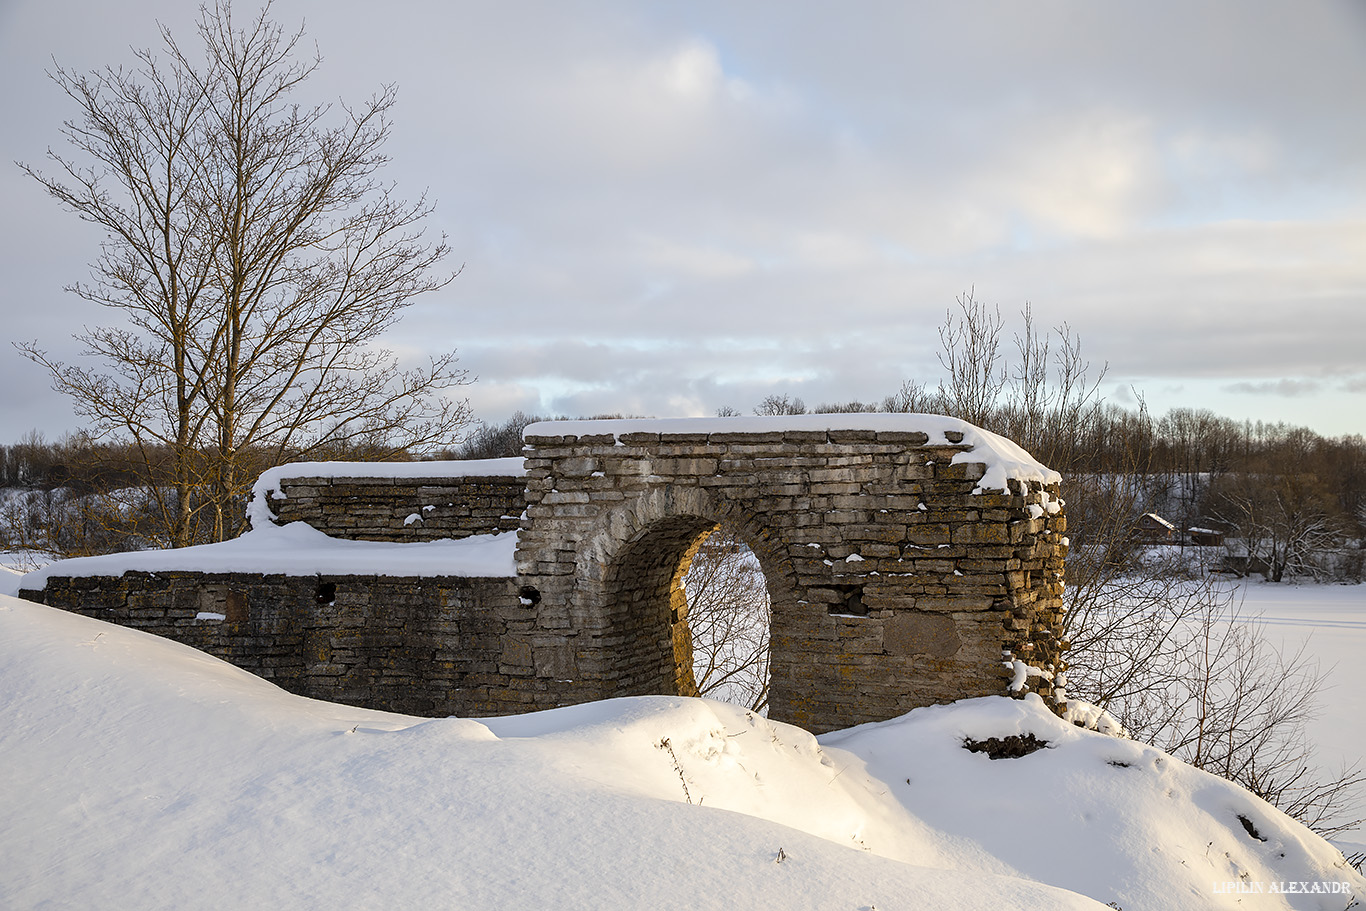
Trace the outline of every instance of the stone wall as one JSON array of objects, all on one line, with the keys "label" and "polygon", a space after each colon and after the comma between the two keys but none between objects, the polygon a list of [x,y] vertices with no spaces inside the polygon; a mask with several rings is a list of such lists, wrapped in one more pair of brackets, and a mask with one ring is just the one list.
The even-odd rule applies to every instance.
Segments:
[{"label": "stone wall", "polygon": [[446,577],[302,576],[171,572],[88,577],[51,577],[42,592],[20,591],[21,597],[176,640],[223,659],[301,696],[422,716],[505,714],[552,707],[564,700],[535,677],[532,653],[513,638],[517,630],[531,625],[533,611],[517,597],[515,580]]},{"label": "stone wall", "polygon": [[329,536],[349,539],[399,542],[423,541],[516,531],[524,508],[524,480],[521,476],[419,477],[318,477],[285,475],[280,478],[275,496],[268,495],[268,504],[280,523],[303,521]]},{"label": "stone wall", "polygon": [[1011,674],[1002,658],[1017,658],[1040,668],[1062,670],[1060,627],[1065,520],[1055,485],[1013,480],[997,492],[975,492],[986,466],[953,459],[972,448],[953,433],[932,443],[927,432],[863,430],[788,430],[769,432],[553,434],[554,424],[527,429],[527,515],[517,552],[520,582],[541,597],[536,634],[562,644],[562,672],[596,697],[690,690],[686,605],[679,596],[680,571],[703,536],[722,521],[734,526],[757,554],[773,603],[771,717],[819,731],[890,718],[917,706],[1006,691]]},{"label": "stone wall", "polygon": [[[773,605],[769,716],[819,732],[892,717],[919,706],[1008,691],[1015,661],[1049,672],[1065,670],[1060,639],[1066,520],[1053,474],[998,438],[951,419],[893,415],[849,415],[721,422],[568,422],[530,426],[524,464],[471,466],[464,475],[427,465],[354,478],[317,464],[273,469],[257,488],[278,522],[304,521],[334,538],[413,542],[517,530],[516,578],[454,578],[448,564],[428,575],[391,576],[109,571],[51,572],[44,590],[22,596],[187,642],[306,696],[424,715],[505,713],[627,695],[696,693],[684,577],[699,545],[720,522],[731,525],[759,559]],[[1016,470],[1000,475],[1001,454],[1013,450]],[[1035,691],[1050,695],[1047,673],[1030,681]],[[393,566],[387,553],[368,573]],[[815,426],[825,420],[866,426]]]}]

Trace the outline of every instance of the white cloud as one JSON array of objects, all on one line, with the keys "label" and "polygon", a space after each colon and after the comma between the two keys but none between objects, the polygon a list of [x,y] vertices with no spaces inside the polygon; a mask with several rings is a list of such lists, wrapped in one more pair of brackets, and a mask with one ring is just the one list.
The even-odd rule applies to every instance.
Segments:
[{"label": "white cloud", "polygon": [[1275,381],[1243,382],[1232,383],[1224,388],[1228,392],[1245,395],[1264,396],[1274,396],[1288,398],[1302,398],[1316,394],[1322,389],[1322,383],[1314,380],[1291,378],[1283,378]]},{"label": "white cloud", "polygon": [[700,39],[693,38],[684,41],[681,47],[662,61],[657,66],[665,86],[684,99],[692,101],[709,101],[723,88],[726,81],[717,50],[713,45]]},{"label": "white cloud", "polygon": [[637,261],[651,271],[657,270],[686,278],[709,280],[736,278],[751,273],[759,266],[751,257],[730,247],[703,243],[690,243],[682,239],[652,235],[636,237],[634,245]]},{"label": "white cloud", "polygon": [[994,158],[984,164],[980,180],[984,195],[1012,204],[1019,210],[1003,212],[1003,217],[1018,218],[1069,237],[1112,237],[1135,226],[1152,208],[1160,177],[1151,124],[1144,118],[1100,109],[1043,119],[1015,132]]},{"label": "white cloud", "polygon": [[[886,395],[906,376],[935,380],[935,329],[955,295],[970,286],[1009,314],[1030,299],[1042,323],[1071,322],[1096,362],[1111,361],[1113,378],[1142,377],[1162,388],[1207,378],[1210,389],[1296,377],[1313,380],[1360,375],[1360,340],[1366,333],[1366,120],[1346,116],[1343,99],[1366,93],[1366,30],[1351,31],[1340,6],[1306,0],[1290,23],[1270,5],[1255,3],[1091,5],[989,3],[985,6],[866,4],[857,16],[817,4],[508,4],[375,8],[359,4],[280,0],[274,11],[287,24],[306,18],[326,62],[301,99],[362,96],[386,80],[401,84],[389,176],[407,196],[429,187],[464,275],[413,310],[392,344],[410,350],[456,348],[480,381],[470,394],[484,416],[562,403],[565,411],[708,412],[725,403],[746,411],[768,392],[799,394],[809,402]],[[63,341],[79,323],[108,317],[73,307],[57,288],[84,275],[97,243],[39,193],[5,192],[11,208],[0,247],[7,321],[16,335]],[[7,14],[23,30],[0,33],[0,74],[8,85],[33,85],[52,51],[80,65],[126,60],[126,44],[150,44],[158,16],[180,26],[188,14],[167,0],[137,0],[108,21],[97,3],[87,9],[100,31],[58,28],[72,13],[22,0]],[[70,110],[43,86],[0,99],[5,159],[38,157]],[[0,414],[47,392],[12,383]]]}]

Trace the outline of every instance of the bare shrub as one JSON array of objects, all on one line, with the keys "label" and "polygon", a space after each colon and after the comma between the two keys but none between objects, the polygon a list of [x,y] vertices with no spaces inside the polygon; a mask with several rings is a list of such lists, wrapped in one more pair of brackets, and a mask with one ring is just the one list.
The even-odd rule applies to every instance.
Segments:
[{"label": "bare shrub", "polygon": [[1320,670],[1301,650],[1287,653],[1271,645],[1260,625],[1242,614],[1234,588],[1209,576],[1193,580],[1162,572],[1111,575],[1070,590],[1068,693],[1102,707],[1118,719],[1135,739],[1150,743],[1195,766],[1237,782],[1327,836],[1361,823],[1355,805],[1365,777],[1358,766],[1328,774],[1315,766],[1306,731],[1322,687]]}]

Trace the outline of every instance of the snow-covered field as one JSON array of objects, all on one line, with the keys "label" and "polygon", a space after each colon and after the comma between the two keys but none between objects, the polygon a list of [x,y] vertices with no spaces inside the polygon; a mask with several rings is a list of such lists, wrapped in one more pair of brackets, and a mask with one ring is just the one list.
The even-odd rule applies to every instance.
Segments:
[{"label": "snow-covered field", "polygon": [[[1125,908],[1344,908],[1366,893],[1366,880],[1321,839],[1246,792],[1141,745],[1079,730],[1052,717],[1037,700],[977,699],[817,738],[718,702],[664,697],[625,699],[500,720],[419,719],[306,700],[185,646],[0,595],[0,907],[7,908],[714,908]],[[1022,758],[994,760],[963,748],[963,740],[1027,733],[1050,745]]]},{"label": "snow-covered field", "polygon": [[[1248,582],[1238,585],[1242,615],[1261,624],[1265,636],[1292,653],[1303,645],[1306,655],[1318,661],[1325,679],[1320,701],[1320,714],[1307,728],[1320,765],[1333,771],[1344,765],[1366,767],[1366,685],[1361,676],[1362,661],[1366,653],[1366,585],[1302,584]],[[1362,825],[1337,840],[1349,853],[1366,851],[1366,825]],[[1366,818],[1366,788],[1354,814]]]}]

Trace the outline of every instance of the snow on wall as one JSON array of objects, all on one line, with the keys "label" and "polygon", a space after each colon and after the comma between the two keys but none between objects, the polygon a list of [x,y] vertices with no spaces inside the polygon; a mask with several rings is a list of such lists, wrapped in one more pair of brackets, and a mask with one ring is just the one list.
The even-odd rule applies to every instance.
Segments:
[{"label": "snow on wall", "polygon": [[130,571],[277,574],[292,576],[333,575],[438,576],[499,578],[515,576],[516,534],[476,536],[459,540],[407,543],[351,541],[328,537],[301,522],[283,526],[267,525],[229,541],[177,549],[121,553],[64,560],[23,576],[20,589],[41,590],[49,577],[118,576]]},{"label": "snow on wall", "polygon": [[261,474],[254,486],[247,512],[252,528],[261,528],[274,523],[275,518],[267,502],[270,497],[279,498],[283,479],[295,478],[339,478],[436,479],[484,477],[519,477],[525,475],[524,460],[520,457],[478,460],[444,460],[409,462],[296,462],[270,468]]},{"label": "snow on wall", "polygon": [[514,577],[517,534],[479,535],[463,539],[402,543],[345,540],[328,536],[299,521],[279,526],[266,502],[271,491],[278,491],[282,479],[297,477],[373,477],[403,479],[523,476],[523,459],[519,458],[409,462],[298,462],[268,469],[257,481],[248,510],[253,529],[235,540],[177,549],[120,553],[64,560],[25,575],[18,588],[41,591],[49,577],[119,576],[129,571],[282,574],[291,576],[338,575]]},{"label": "snow on wall", "polygon": [[1037,481],[1045,485],[1061,483],[1061,474],[1044,466],[1014,442],[964,421],[946,416],[921,414],[849,413],[715,418],[637,419],[539,422],[525,427],[524,437],[612,435],[619,441],[623,435],[635,433],[701,434],[772,433],[787,431],[865,430],[883,432],[916,432],[929,434],[929,445],[962,445],[972,448],[954,456],[952,463],[982,463],[987,469],[975,492],[1006,489],[1008,480]]}]

